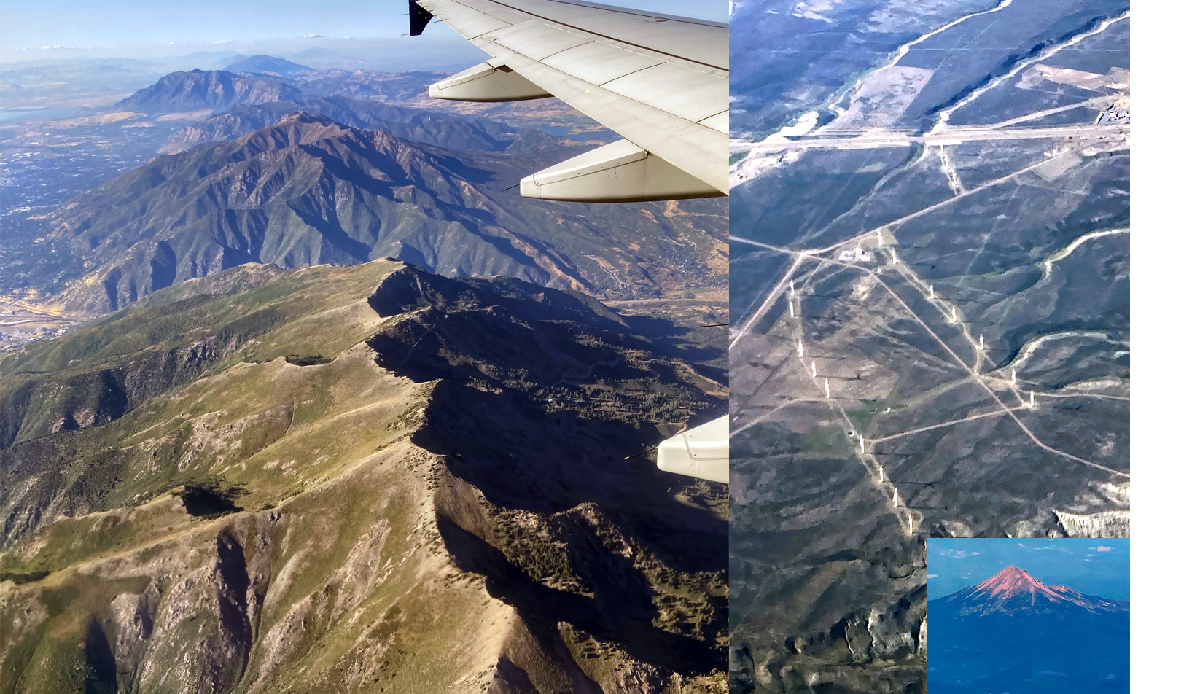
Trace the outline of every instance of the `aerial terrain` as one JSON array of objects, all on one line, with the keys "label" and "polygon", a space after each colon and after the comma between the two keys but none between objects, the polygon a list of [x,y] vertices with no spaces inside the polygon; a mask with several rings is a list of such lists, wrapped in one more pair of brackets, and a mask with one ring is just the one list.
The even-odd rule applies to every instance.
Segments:
[{"label": "aerial terrain", "polygon": [[999,540],[1011,547],[984,547],[987,554],[1040,554],[1055,558],[1041,561],[1039,575],[1058,582],[1065,571],[1099,588],[1047,583],[1017,565],[1009,565],[982,581],[945,595],[944,584],[964,577],[959,567],[984,554],[976,542],[936,541],[930,542],[929,661],[929,691],[933,694],[964,694],[983,691],[1005,691],[1014,694],[1032,694],[1049,691],[1078,694],[1130,691],[1130,620],[1128,543],[1058,540],[1016,547],[1017,540]]},{"label": "aerial terrain", "polygon": [[735,2],[732,16],[731,247],[731,663],[733,692],[925,692],[926,539],[941,537],[1123,537],[1129,530],[1129,4],[1125,2],[1003,0],[896,2]]},{"label": "aerial terrain", "polygon": [[[79,318],[114,310],[167,285],[253,261],[288,267],[399,257],[445,275],[506,275],[619,300],[656,298],[724,287],[727,264],[725,201],[696,201],[610,206],[526,200],[511,190],[523,176],[614,139],[614,135],[556,100],[546,100],[540,119],[535,106],[494,104],[454,109],[422,95],[439,74],[308,71],[290,81],[270,75],[196,69],[173,72],[94,114],[47,121],[17,121],[0,125],[5,242],[0,250],[0,310],[43,310],[43,320]],[[504,114],[503,122],[474,113]]]},{"label": "aerial terrain", "polygon": [[711,325],[727,322],[727,203],[723,200],[596,205],[524,199],[515,188],[522,177],[619,137],[556,99],[508,104],[460,104],[429,99],[425,89],[448,72],[390,69],[365,48],[363,61],[316,48],[277,55],[209,51],[163,60],[34,60],[0,65],[0,399],[0,692],[492,692],[496,694],[582,692],[695,693],[728,691],[728,487],[658,471],[651,452],[660,440],[727,412],[727,333]]},{"label": "aerial terrain", "polygon": [[517,279],[466,280],[438,277],[410,264],[380,259],[366,264],[285,270],[253,263],[178,285],[55,340],[37,341],[0,359],[0,692],[141,691],[210,692],[336,691],[555,692],[564,691],[721,692],[725,682],[727,502],[725,486],[662,473],[640,452],[689,419],[708,420],[726,406],[722,369],[687,363],[717,351],[662,335],[663,319],[627,320],[584,295],[540,287]]}]

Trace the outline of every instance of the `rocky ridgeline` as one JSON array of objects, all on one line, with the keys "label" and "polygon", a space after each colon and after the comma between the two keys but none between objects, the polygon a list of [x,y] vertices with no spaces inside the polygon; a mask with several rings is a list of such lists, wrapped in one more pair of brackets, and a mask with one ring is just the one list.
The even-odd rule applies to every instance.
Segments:
[{"label": "rocky ridgeline", "polygon": [[[548,286],[615,298],[653,297],[665,291],[721,285],[727,263],[724,201],[689,201],[679,204],[585,205],[523,199],[509,188],[527,174],[577,152],[582,146],[543,134],[522,133],[504,141],[517,153],[449,150],[372,130],[357,129],[320,115],[292,112],[238,138],[178,154],[161,156],[69,202],[52,215],[52,237],[66,244],[75,260],[58,300],[74,311],[96,314],[119,309],[165,287],[251,262],[290,268],[321,264],[354,264],[392,256],[446,276],[511,276]],[[450,143],[490,137],[488,126],[459,120],[413,118],[395,128]]]},{"label": "rocky ridgeline", "polygon": [[[452,280],[402,264],[379,261],[358,266],[310,268],[239,283],[223,273],[210,281],[231,291],[206,293],[209,279],[174,287],[151,307],[142,304],[1,364],[0,405],[12,411],[11,377],[22,367],[18,388],[73,390],[76,382],[55,373],[58,358],[81,374],[102,373],[110,353],[146,357],[225,334],[223,350],[168,379],[146,367],[135,380],[165,384],[159,392],[68,429],[39,428],[65,410],[25,410],[15,439],[0,455],[4,479],[0,505],[9,528],[0,557],[5,602],[0,611],[0,691],[342,692],[347,691],[556,692],[573,687],[610,692],[725,691],[727,500],[724,488],[666,475],[644,459],[624,459],[656,441],[662,415],[711,417],[724,402],[722,384],[700,381],[684,363],[661,355],[618,316],[590,298],[511,280]],[[266,312],[272,320],[234,326],[234,319]],[[126,333],[122,320],[142,326],[138,337]],[[87,344],[90,356],[70,356]]]}]

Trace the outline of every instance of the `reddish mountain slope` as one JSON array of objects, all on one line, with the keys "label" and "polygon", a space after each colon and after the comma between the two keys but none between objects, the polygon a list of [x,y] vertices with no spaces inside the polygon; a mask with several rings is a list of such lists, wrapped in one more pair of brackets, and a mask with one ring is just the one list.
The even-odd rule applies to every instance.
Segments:
[{"label": "reddish mountain slope", "polygon": [[1016,566],[1009,566],[985,581],[940,599],[959,616],[1010,615],[1030,613],[1046,614],[1087,612],[1095,614],[1125,612],[1129,610],[1129,601],[1117,601],[1086,595],[1071,587],[1047,585]]}]

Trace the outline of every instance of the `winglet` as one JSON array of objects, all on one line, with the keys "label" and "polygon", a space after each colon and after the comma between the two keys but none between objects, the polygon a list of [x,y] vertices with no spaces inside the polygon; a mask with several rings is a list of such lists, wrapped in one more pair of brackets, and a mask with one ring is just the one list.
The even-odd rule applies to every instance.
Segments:
[{"label": "winglet", "polygon": [[410,36],[420,36],[424,30],[433,18],[434,15],[423,7],[415,0],[409,0]]}]

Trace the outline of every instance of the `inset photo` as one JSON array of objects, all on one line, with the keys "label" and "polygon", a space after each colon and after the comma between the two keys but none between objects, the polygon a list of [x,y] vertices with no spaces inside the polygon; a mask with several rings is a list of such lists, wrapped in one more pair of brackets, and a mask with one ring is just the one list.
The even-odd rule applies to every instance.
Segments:
[{"label": "inset photo", "polygon": [[1128,539],[931,539],[928,543],[928,694],[1043,694],[1096,694],[1130,692],[1130,555]]}]

